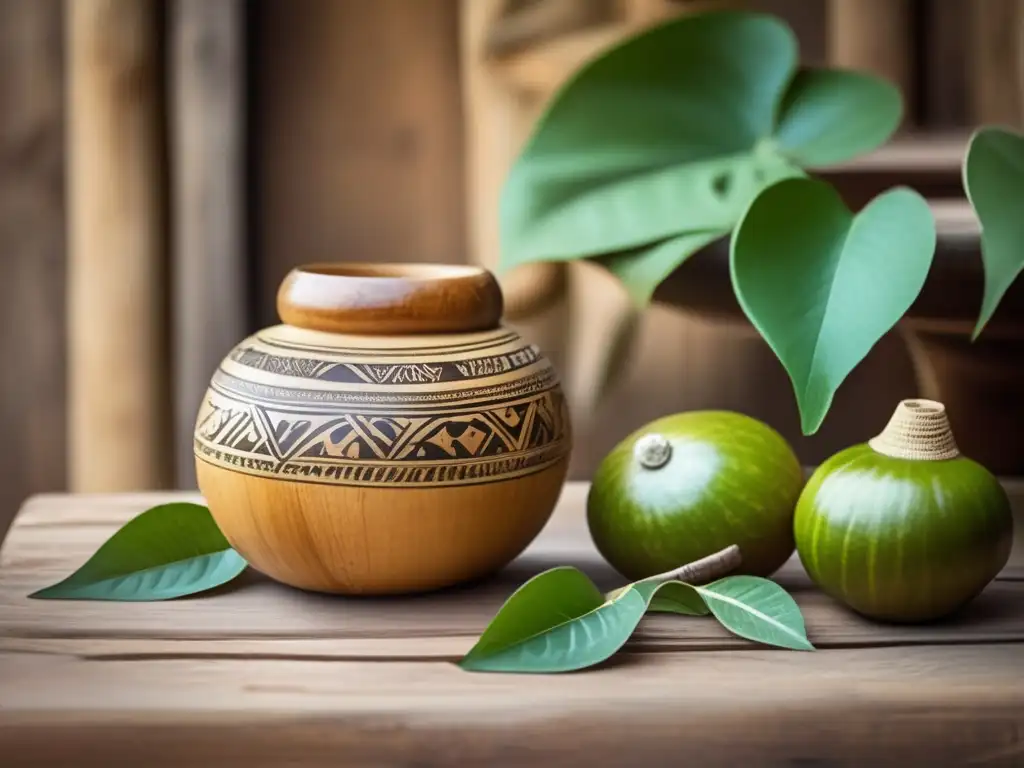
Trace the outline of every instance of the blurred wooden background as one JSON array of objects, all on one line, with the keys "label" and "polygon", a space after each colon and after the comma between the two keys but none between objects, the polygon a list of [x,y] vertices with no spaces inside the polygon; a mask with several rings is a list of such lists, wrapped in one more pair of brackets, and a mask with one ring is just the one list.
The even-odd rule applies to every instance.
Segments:
[{"label": "blurred wooden background", "polygon": [[[278,283],[292,265],[313,260],[493,261],[493,202],[502,166],[560,71],[590,35],[606,34],[608,21],[639,26],[698,3],[659,0],[132,0],[0,0],[0,349],[2,356],[0,532],[25,496],[44,489],[109,490],[192,485],[189,451],[192,415],[216,360],[247,331],[276,322],[272,299]],[[610,445],[647,420],[681,408],[732,407],[766,419],[793,440],[804,461],[815,461],[881,426],[897,398],[916,393],[911,364],[899,338],[886,338],[843,388],[823,431],[813,439],[800,439],[790,385],[769,350],[758,340],[657,305],[642,317],[637,354],[578,436],[574,475],[585,476]],[[796,28],[806,60],[874,69],[898,80],[908,100],[908,130],[961,134],[978,122],[1020,123],[1020,1],[1010,0],[752,0],[739,4],[781,14]],[[601,345],[578,340],[589,297],[606,277],[583,268],[570,272],[565,297],[513,319],[575,377],[571,390],[585,400]],[[508,77],[502,97],[492,78]]]}]

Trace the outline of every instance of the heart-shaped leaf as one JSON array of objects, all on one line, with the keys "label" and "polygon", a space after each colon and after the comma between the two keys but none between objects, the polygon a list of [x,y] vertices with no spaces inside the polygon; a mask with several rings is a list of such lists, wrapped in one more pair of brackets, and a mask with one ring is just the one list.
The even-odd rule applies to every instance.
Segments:
[{"label": "heart-shaped leaf", "polygon": [[973,335],[976,339],[990,320],[1006,292],[1024,268],[1024,137],[1004,128],[988,127],[979,130],[971,138],[965,159],[963,173],[964,184],[971,204],[981,224],[981,245],[985,282],[982,306]]},{"label": "heart-shaped leaf", "polygon": [[614,44],[580,68],[550,102],[506,179],[500,203],[502,271],[527,262],[607,257],[607,267],[623,278],[637,303],[646,303],[659,281],[694,250],[667,244],[676,238],[710,232],[729,233],[755,194],[772,182],[803,173],[795,163],[823,163],[846,159],[884,142],[898,123],[902,106],[896,88],[867,74],[828,70],[796,71],[798,58],[794,34],[781,19],[754,12],[729,10],[685,15]]},{"label": "heart-shaped leaf", "polygon": [[821,166],[845,161],[877,147],[889,139],[901,122],[903,106],[899,89],[889,82],[859,72],[821,69],[802,69],[797,73],[785,94],[775,135],[778,147],[790,160],[803,167]]},{"label": "heart-shaped leaf", "polygon": [[756,642],[798,650],[814,650],[814,646],[809,642],[800,610],[793,598],[778,585],[769,580],[752,576],[731,576],[695,589],[706,602],[711,611],[724,627],[737,635]]},{"label": "heart-shaped leaf", "polygon": [[[681,232],[714,229],[723,223],[722,189],[738,191],[761,174],[770,176],[774,168],[784,167],[780,158],[761,157],[759,167],[748,157],[760,140],[772,136],[777,106],[798,60],[794,34],[780,19],[755,13],[725,11],[687,16],[645,31],[609,49],[579,70],[549,104],[507,178],[500,201],[502,269],[530,261],[584,257],[642,246]],[[710,161],[691,169],[688,165]]]},{"label": "heart-shaped leaf", "polygon": [[132,601],[154,601],[171,599],[208,590],[231,581],[246,568],[246,561],[231,548],[205,506],[188,503],[172,503],[151,508],[129,521],[101,546],[83,566],[62,581],[32,594],[32,598]]},{"label": "heart-shaped leaf", "polygon": [[795,391],[804,435],[817,432],[839,386],[876,343],[905,314],[923,287],[932,261],[936,240],[934,220],[927,202],[911,189],[897,188],[878,196],[856,216],[848,209],[836,191],[824,180],[786,179],[768,188],[753,201],[734,233],[731,245],[731,272],[734,289],[742,309],[787,370]]}]

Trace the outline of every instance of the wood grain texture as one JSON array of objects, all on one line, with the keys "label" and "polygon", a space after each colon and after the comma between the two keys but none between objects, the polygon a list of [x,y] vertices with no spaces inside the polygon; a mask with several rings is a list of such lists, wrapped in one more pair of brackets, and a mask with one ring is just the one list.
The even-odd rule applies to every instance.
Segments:
[{"label": "wood grain texture", "polygon": [[166,339],[163,186],[157,3],[150,0],[80,0],[67,5],[68,85],[69,89],[68,160],[69,247],[68,254],[68,324],[70,487],[79,491],[143,490],[166,487],[170,479],[169,393]]},{"label": "wood grain texture", "polygon": [[[25,593],[80,563],[120,524],[146,507],[172,499],[201,500],[195,494],[40,496],[28,502],[0,552],[0,728],[5,767],[75,763],[82,766],[288,765],[675,765],[681,752],[700,766],[763,765],[1019,765],[1023,747],[1024,691],[1018,683],[1024,640],[1024,548],[987,596],[988,607],[963,624],[899,630],[860,623],[801,585],[799,571],[788,565],[781,579],[797,593],[819,652],[808,654],[765,649],[726,635],[710,620],[663,616],[643,622],[638,638],[604,668],[566,677],[471,674],[448,663],[466,651],[498,605],[529,573],[557,564],[580,564],[605,586],[620,582],[598,559],[586,534],[583,509],[587,486],[571,482],[544,533],[506,573],[476,586],[403,600],[340,599],[298,592],[258,577],[209,597],[151,604],[113,604],[26,600]],[[1012,615],[1017,626],[995,626]],[[1012,488],[1018,511],[1024,494]]]},{"label": "wood grain texture", "polygon": [[[121,524],[150,506],[173,499],[201,501],[200,496],[167,494],[74,496],[52,495],[36,497],[27,503],[0,552],[0,635],[6,648],[22,649],[40,640],[75,643],[82,653],[147,653],[176,653],[232,655],[254,652],[311,657],[455,658],[466,651],[513,589],[543,569],[568,564],[582,568],[602,589],[612,589],[624,582],[597,554],[586,528],[584,507],[588,485],[568,482],[548,525],[522,556],[495,577],[475,585],[408,598],[377,601],[339,598],[291,590],[250,570],[237,585],[212,596],[163,603],[125,604],[28,600],[25,595],[56,580],[82,564]],[[826,648],[1004,642],[1024,638],[1024,522],[1019,522],[1013,559],[997,581],[964,615],[944,624],[920,627],[875,625],[844,610],[812,588],[794,558],[776,575],[777,580],[792,591],[805,613],[812,642]],[[654,616],[642,622],[637,647],[660,652],[687,649],[743,649],[751,644],[728,634],[711,620],[678,621],[674,616]],[[1024,520],[1024,489],[1010,487],[1018,521]]]},{"label": "wood grain texture", "polygon": [[0,453],[0,538],[5,533],[20,504],[30,494],[66,488],[65,287],[64,109],[63,4],[60,0],[5,0],[0,6],[0,240],[0,353],[9,362],[0,372],[0,431],[7,437]]},{"label": "wood grain texture", "polygon": [[1015,646],[856,650],[806,654],[767,651],[717,652],[630,656],[603,670],[564,678],[468,674],[451,665],[425,662],[334,663],[291,661],[168,660],[156,662],[102,661],[9,654],[0,658],[0,739],[5,746],[5,766],[50,764],[160,766],[215,763],[222,766],[451,765],[677,765],[680,754],[700,766],[771,765],[1019,765],[1024,699],[1018,676],[1024,645]]},{"label": "wood grain texture", "polygon": [[541,471],[499,481],[423,489],[326,485],[250,476],[201,461],[197,466],[199,485],[221,530],[238,551],[262,571],[281,582],[304,589],[329,592],[369,594],[416,593],[487,577],[511,562],[541,532],[554,507],[567,472],[567,456]]},{"label": "wood grain texture", "polygon": [[503,303],[501,290],[492,272],[476,267],[442,265],[346,263],[303,265],[292,270],[282,282],[277,298],[278,313],[282,322],[297,327],[330,333],[379,335],[465,333],[496,328],[501,322]]},{"label": "wood grain texture", "polygon": [[173,236],[173,318],[175,481],[178,488],[196,488],[192,448],[193,425],[207,385],[219,362],[247,331],[248,254],[245,233],[245,39],[245,13],[241,0],[174,0],[169,6],[171,127],[170,144]]}]

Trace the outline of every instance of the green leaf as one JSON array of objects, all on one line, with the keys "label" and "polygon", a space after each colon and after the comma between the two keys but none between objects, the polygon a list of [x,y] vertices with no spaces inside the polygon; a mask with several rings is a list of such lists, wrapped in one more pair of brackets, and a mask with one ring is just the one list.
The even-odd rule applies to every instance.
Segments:
[{"label": "green leaf", "polygon": [[804,623],[799,607],[790,595],[778,585],[769,580],[752,576],[731,576],[695,589],[706,602],[711,611],[724,627],[739,636],[756,642],[798,650],[815,650],[807,638]]},{"label": "green leaf", "polygon": [[[775,154],[763,153],[756,157],[748,154],[662,167],[617,180],[615,184],[603,185],[584,190],[553,208],[536,213],[530,227],[520,234],[513,253],[531,254],[530,260],[563,260],[643,245],[689,230],[730,230],[758,191],[776,180],[799,174],[799,170]],[[514,176],[506,189],[513,189],[516,180]]]},{"label": "green leaf", "polygon": [[855,217],[830,185],[820,180],[786,179],[768,188],[753,201],[737,228],[731,243],[731,272],[734,289],[742,309],[785,367],[795,390],[804,435],[817,432],[839,386],[876,343],[907,311],[925,283],[935,250],[936,236],[933,216],[927,202],[911,189],[897,188],[878,196]]},{"label": "green leaf", "polygon": [[794,601],[781,587],[765,579],[745,576],[724,578],[700,588],[658,576],[625,585],[603,596],[589,578],[576,568],[562,567],[543,572],[526,582],[506,601],[472,649],[458,663],[468,671],[555,673],[579,670],[607,660],[627,642],[646,611],[701,616],[712,613],[727,629],[745,638],[772,645],[805,650],[814,648],[807,640],[802,617]]},{"label": "green leaf", "polygon": [[189,503],[172,503],[151,508],[131,520],[106,541],[82,567],[60,582],[30,595],[34,598],[127,601],[150,601],[165,600],[205,591],[229,582],[246,568],[246,561],[231,548],[206,507]]},{"label": "green leaf", "polygon": [[804,167],[821,166],[845,161],[876,148],[889,139],[898,127],[902,117],[903,105],[899,89],[887,81],[858,72],[824,69],[804,69],[797,73],[785,94],[775,135],[778,147],[790,160]]},{"label": "green leaf", "polygon": [[985,282],[982,306],[973,335],[975,340],[990,320],[1006,292],[1024,268],[1024,137],[1004,128],[988,127],[979,130],[971,137],[964,163],[963,178],[969,200],[981,224],[981,245]]},{"label": "green leaf", "polygon": [[656,591],[649,602],[649,612],[657,612],[674,613],[691,616],[707,616],[710,610],[704,600],[693,586],[676,581],[671,581],[663,584],[661,588]]},{"label": "green leaf", "polygon": [[633,354],[640,336],[641,322],[641,313],[637,307],[628,304],[622,311],[611,310],[612,326],[596,366],[593,378],[592,400],[590,405],[595,408],[604,402],[607,395],[630,368],[628,362]]},{"label": "green leaf", "polygon": [[502,270],[530,261],[585,257],[643,246],[686,231],[730,228],[747,201],[743,195],[788,167],[779,157],[764,152],[751,159],[759,140],[772,136],[777,108],[798,59],[795,35],[781,20],[757,13],[729,11],[690,15],[653,28],[620,43],[581,68],[553,98],[507,178],[500,201]]},{"label": "green leaf", "polygon": [[[621,648],[631,635],[646,611],[650,601],[666,584],[650,581],[630,584],[604,596],[582,572],[572,567],[560,567],[541,573],[525,583],[507,600],[475,645],[459,663],[462,668],[470,671],[553,673],[579,670],[605,661]],[[673,612],[691,614],[698,610],[683,584],[666,592],[664,606],[672,605]]]},{"label": "green leaf", "polygon": [[725,231],[701,231],[686,233],[649,246],[599,257],[594,259],[618,277],[634,304],[639,307],[648,304],[658,285],[691,256],[706,246],[725,235]]}]

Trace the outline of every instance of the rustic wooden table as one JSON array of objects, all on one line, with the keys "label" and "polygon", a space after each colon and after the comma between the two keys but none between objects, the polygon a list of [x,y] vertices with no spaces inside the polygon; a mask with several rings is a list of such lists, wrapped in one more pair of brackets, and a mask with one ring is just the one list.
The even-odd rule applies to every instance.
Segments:
[{"label": "rustic wooden table", "polygon": [[876,626],[856,618],[811,588],[795,562],[776,575],[802,606],[816,654],[767,649],[730,636],[711,619],[662,615],[646,619],[625,652],[602,668],[569,675],[525,676],[467,673],[454,666],[511,591],[537,571],[560,564],[578,564],[606,589],[622,582],[600,559],[589,541],[583,514],[586,485],[569,484],[549,526],[530,549],[500,576],[484,584],[413,599],[351,599],[301,593],[250,573],[218,594],[161,603],[124,604],[27,600],[26,594],[69,573],[130,517],[169,495],[36,497],[25,505],[0,552],[0,765],[200,766],[485,765],[868,765],[1024,765],[1024,524],[1019,523],[1014,559],[999,579],[956,621],[927,627]]}]

